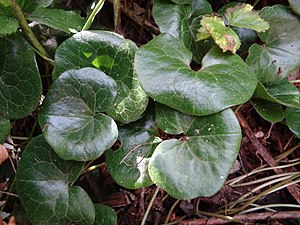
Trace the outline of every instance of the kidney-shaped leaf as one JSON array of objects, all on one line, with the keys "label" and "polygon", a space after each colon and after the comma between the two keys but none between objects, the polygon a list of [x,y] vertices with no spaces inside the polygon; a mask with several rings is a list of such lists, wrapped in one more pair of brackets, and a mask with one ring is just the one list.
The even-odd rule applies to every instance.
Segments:
[{"label": "kidney-shaped leaf", "polygon": [[206,115],[218,112],[224,109],[234,105],[243,103],[249,100],[255,90],[257,82],[256,76],[238,55],[224,54],[220,49],[216,48],[211,49],[203,59],[202,69],[197,72],[192,70],[189,66],[192,57],[190,52],[176,39],[166,34],[162,34],[139,49],[136,54],[135,61],[135,68],[140,82],[146,93],[155,100],[182,112],[193,115]]},{"label": "kidney-shaped leaf", "polygon": [[212,8],[208,1],[204,0],[193,0],[189,2],[185,2],[185,4],[181,4],[177,1],[163,0],[154,0],[153,5],[153,16],[160,29],[161,33],[167,33],[172,36],[179,39],[184,43],[185,47],[193,53],[193,58],[196,62],[201,63],[202,58],[208,51],[212,47],[211,41],[196,41],[196,35],[200,26],[200,20],[202,15],[208,14],[212,13]]},{"label": "kidney-shaped leaf", "polygon": [[195,117],[185,132],[186,136],[179,140],[173,139],[165,141],[158,145],[153,154],[148,165],[150,177],[155,184],[162,188],[172,196],[178,199],[191,199],[200,196],[211,196],[220,190],[228,175],[233,164],[236,159],[239,149],[241,138],[241,130],[238,122],[234,114],[230,108],[217,114],[203,117]]},{"label": "kidney-shaped leaf", "polygon": [[254,44],[249,50],[249,54],[247,58],[247,62],[253,69],[261,82],[271,82],[275,80],[279,77],[286,77],[300,66],[300,40],[299,36],[300,30],[300,18],[291,11],[288,7],[280,5],[275,5],[273,6],[264,8],[260,13],[262,18],[269,23],[270,29],[264,33],[259,33],[260,38],[265,43],[262,45]]},{"label": "kidney-shaped leaf", "polygon": [[34,52],[30,46],[21,35],[17,34],[0,38],[0,89],[0,114],[3,114],[5,118],[14,119],[22,118],[26,116],[36,108],[40,99],[42,92],[41,80],[36,61]]},{"label": "kidney-shaped leaf", "polygon": [[149,159],[151,156],[155,147],[158,146],[154,143],[155,141],[155,136],[158,136],[158,131],[153,119],[153,116],[148,116],[136,122],[119,128],[119,132],[120,148],[116,150],[109,150],[105,153],[106,163],[111,174],[114,179],[118,184],[127,188],[134,189],[149,186],[153,183],[150,178],[148,172],[148,167]]},{"label": "kidney-shaped leaf", "polygon": [[289,3],[291,7],[294,11],[295,12],[299,15],[300,15],[300,1],[298,0],[289,0]]},{"label": "kidney-shaped leaf", "polygon": [[113,118],[123,123],[128,123],[138,119],[145,110],[148,102],[148,99],[135,76],[133,69],[133,60],[137,47],[132,41],[124,39],[123,37],[114,33],[106,31],[84,31],[76,34],[67,40],[58,47],[55,57],[56,65],[53,75],[55,79],[63,72],[70,69],[76,69],[84,67],[94,67],[103,71],[114,79],[118,86],[117,96],[114,103],[106,112]]},{"label": "kidney-shaped leaf", "polygon": [[62,160],[51,148],[46,142],[41,134],[32,140],[27,146],[22,156],[22,159],[19,165],[16,177],[16,186],[18,195],[32,224],[37,225],[68,225],[72,223],[89,225],[94,223],[95,213],[93,202],[85,191],[81,188],[77,186],[69,186],[77,179],[85,163],[79,162]]},{"label": "kidney-shaped leaf", "polygon": [[95,221],[93,225],[116,225],[117,223],[117,216],[115,212],[111,207],[104,205],[100,204],[96,204],[95,207],[96,216],[95,217]]},{"label": "kidney-shaped leaf", "polygon": [[116,84],[114,80],[95,68],[83,68],[78,70],[70,70],[65,72],[55,81],[46,97],[39,115],[39,122],[44,134],[45,138],[59,156],[66,160],[72,159],[82,161],[92,160],[98,158],[103,152],[111,147],[116,140],[118,135],[117,126],[113,119],[102,113],[113,103],[116,95]]},{"label": "kidney-shaped leaf", "polygon": [[287,124],[291,131],[299,138],[300,138],[300,109],[289,107],[287,107],[285,111],[285,115]]}]

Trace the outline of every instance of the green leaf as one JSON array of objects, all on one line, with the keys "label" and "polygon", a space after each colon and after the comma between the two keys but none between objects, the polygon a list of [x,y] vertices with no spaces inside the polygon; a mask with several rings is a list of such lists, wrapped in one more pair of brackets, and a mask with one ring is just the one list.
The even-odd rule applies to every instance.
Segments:
[{"label": "green leaf", "polygon": [[161,32],[166,33],[179,39],[183,42],[186,48],[190,50],[193,54],[193,58],[197,63],[201,63],[202,58],[208,51],[212,45],[210,41],[196,41],[196,35],[200,26],[200,22],[201,16],[207,14],[212,13],[212,9],[210,4],[205,0],[194,0],[187,4],[175,4],[169,0],[155,0],[153,4],[153,16],[160,29]]},{"label": "green leaf", "polygon": [[269,27],[268,23],[261,18],[258,12],[252,11],[253,7],[251,5],[247,4],[243,4],[230,8],[228,8],[226,12],[226,17],[230,26],[233,26],[245,28],[252,29],[258,32],[264,32],[269,29]]},{"label": "green leaf", "polygon": [[[5,7],[8,7],[10,5],[8,1],[9,0],[0,0],[0,4],[1,4]],[[0,7],[1,7],[2,6],[0,6]]]},{"label": "green leaf", "polygon": [[273,102],[281,104],[287,106],[300,108],[299,97],[300,97],[298,89],[292,84],[288,81],[284,79],[285,80],[277,80],[277,82],[275,82],[268,84],[263,84],[259,81],[258,84],[253,97],[260,98]]},{"label": "green leaf", "polygon": [[179,5],[192,4],[193,0],[171,0],[172,2]]},{"label": "green leaf", "polygon": [[249,100],[255,90],[257,83],[256,76],[243,61],[238,55],[226,54],[222,53],[217,47],[210,50],[203,60],[203,66],[201,70],[197,72],[192,70],[189,66],[192,58],[191,53],[184,47],[180,41],[166,34],[162,34],[139,49],[136,54],[135,61],[135,68],[140,82],[146,93],[151,97],[160,103],[164,104],[181,112],[193,115],[206,115],[218,112],[231,106],[243,103]]},{"label": "green leaf", "polygon": [[249,66],[253,69],[260,81],[265,82],[271,82],[276,81],[278,77],[282,78],[286,77],[300,66],[300,41],[299,37],[300,29],[300,20],[298,16],[293,14],[288,7],[280,5],[275,5],[271,7],[265,7],[260,14],[263,19],[269,23],[270,29],[264,33],[259,33],[259,36],[264,43],[263,45],[255,44],[249,48],[249,54],[246,61]]},{"label": "green leaf", "polygon": [[66,160],[75,160],[82,161],[93,160],[99,157],[103,152],[111,147],[116,141],[118,134],[117,126],[113,119],[102,113],[112,104],[115,98],[117,89],[115,81],[97,69],[91,68],[83,68],[78,70],[69,70],[62,74],[54,83],[44,101],[43,106],[39,114],[39,122],[44,134],[45,138],[59,156]]},{"label": "green leaf", "polygon": [[22,156],[16,176],[16,186],[18,195],[32,224],[37,225],[68,225],[72,223],[89,225],[94,223],[95,214],[93,202],[87,194],[81,187],[75,186],[70,186],[78,177],[83,168],[84,163],[80,162],[62,160],[51,148],[46,142],[41,134],[29,142]]},{"label": "green leaf", "polygon": [[197,40],[202,40],[207,38],[209,34],[214,40],[217,45],[225,52],[228,50],[234,53],[238,50],[241,44],[238,35],[230,28],[225,26],[224,20],[222,17],[216,16],[203,16],[200,23],[202,27],[199,30],[199,32],[197,36]]},{"label": "green leaf", "polygon": [[55,29],[57,29],[63,31],[67,33],[75,33],[80,30],[83,26],[84,24],[84,20],[77,12],[73,11],[67,11],[60,9],[59,9],[37,8],[34,12],[27,16],[27,19],[43,24],[44,24]]},{"label": "green leaf", "polygon": [[95,210],[96,214],[95,221],[93,225],[116,225],[117,223],[117,216],[115,212],[111,207],[100,204],[96,204],[95,206]]},{"label": "green leaf", "polygon": [[56,66],[53,75],[54,80],[62,73],[67,70],[85,67],[94,67],[103,71],[110,76],[116,81],[118,88],[117,96],[114,103],[106,112],[114,119],[123,123],[128,123],[137,120],[146,109],[148,102],[148,97],[142,89],[133,70],[133,60],[137,46],[131,41],[125,39],[115,33],[104,31],[84,31],[76,34],[72,37],[68,39],[58,47],[55,57]]},{"label": "green leaf", "polygon": [[10,133],[10,121],[7,119],[5,119],[0,117],[0,144],[1,144],[6,140]]},{"label": "green leaf", "polygon": [[281,105],[267,100],[262,99],[252,98],[251,101],[252,106],[253,106],[260,116],[266,120],[272,123],[274,123],[282,121],[284,119],[284,115],[283,110]]},{"label": "green leaf", "polygon": [[290,130],[299,138],[300,138],[300,109],[289,107],[287,107],[285,111],[285,115],[287,124]]},{"label": "green leaf", "polygon": [[185,132],[185,137],[179,140],[175,139],[167,140],[158,145],[151,158],[149,164],[149,173],[152,180],[156,185],[162,188],[170,195],[178,199],[191,199],[200,196],[208,197],[213,195],[220,190],[225,181],[236,158],[238,153],[241,139],[241,130],[238,122],[232,110],[228,109],[220,113],[202,117],[195,117],[189,125]]},{"label": "green leaf", "polygon": [[1,5],[0,3],[0,27],[1,27],[0,31],[0,35],[7,35],[16,32],[19,27],[19,25],[18,21],[14,16],[11,11],[10,7],[6,7],[5,5]]},{"label": "green leaf", "polygon": [[134,189],[149,186],[153,183],[150,178],[148,172],[148,167],[149,159],[152,155],[153,151],[157,145],[155,142],[155,137],[159,135],[158,131],[153,119],[153,116],[149,116],[136,122],[119,128],[119,138],[121,145],[119,149],[115,150],[108,150],[105,155],[106,160],[106,164],[109,170],[111,175],[116,182],[120,185],[127,188]]},{"label": "green leaf", "polygon": [[292,8],[294,12],[296,12],[299,16],[300,14],[300,1],[298,0],[289,0],[290,7]]},{"label": "green leaf", "polygon": [[0,39],[0,82],[0,114],[7,118],[14,119],[23,118],[33,111],[38,105],[38,103],[42,94],[42,88],[40,76],[35,58],[35,54],[30,45],[26,42],[22,36],[18,34],[2,37]]}]

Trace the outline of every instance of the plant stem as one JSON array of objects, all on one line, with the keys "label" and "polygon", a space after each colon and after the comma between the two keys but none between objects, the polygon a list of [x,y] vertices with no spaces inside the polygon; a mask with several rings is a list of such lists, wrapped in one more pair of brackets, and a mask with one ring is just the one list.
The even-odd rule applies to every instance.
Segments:
[{"label": "plant stem", "polygon": [[260,0],[256,0],[253,5],[253,9],[260,1]]},{"label": "plant stem", "polygon": [[161,188],[157,187],[150,201],[144,216],[142,221],[141,224],[141,225],[145,225],[145,223],[151,209],[155,199],[160,189]]},{"label": "plant stem", "polygon": [[170,218],[173,211],[176,206],[180,201],[179,199],[177,200],[176,200],[174,204],[172,206],[166,218],[165,223],[166,224],[167,224]]},{"label": "plant stem", "polygon": [[35,48],[39,55],[45,59],[51,59],[51,58],[47,52],[37,39],[35,35],[29,26],[25,17],[22,11],[22,10],[16,1],[17,0],[8,0],[13,10],[15,15],[17,18],[19,22],[20,27],[30,44]]},{"label": "plant stem", "polygon": [[100,11],[104,4],[105,0],[100,0],[97,4],[88,18],[82,29],[82,31],[87,30],[88,30],[93,22],[95,17],[99,11]]}]

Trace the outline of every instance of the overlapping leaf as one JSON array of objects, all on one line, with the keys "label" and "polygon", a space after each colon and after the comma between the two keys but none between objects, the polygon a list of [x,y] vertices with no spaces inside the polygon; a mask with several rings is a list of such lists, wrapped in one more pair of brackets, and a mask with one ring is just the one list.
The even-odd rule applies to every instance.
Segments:
[{"label": "overlapping leaf", "polygon": [[36,61],[34,52],[30,46],[21,35],[17,34],[3,37],[0,38],[0,80],[0,114],[7,118],[16,119],[24,117],[31,113],[38,105],[42,92],[41,80]]},{"label": "overlapping leaf", "polygon": [[289,0],[290,5],[291,7],[294,11],[295,12],[299,15],[300,15],[300,1],[298,0]]},{"label": "overlapping leaf", "polygon": [[9,136],[10,132],[10,121],[7,119],[1,118],[0,116],[0,144],[2,144],[6,139]]},{"label": "overlapping leaf", "polygon": [[149,166],[149,173],[152,180],[155,184],[162,188],[172,196],[178,199],[191,199],[200,196],[210,196],[219,191],[226,179],[238,153],[241,139],[241,130],[238,122],[232,110],[228,109],[222,112],[208,116],[200,117],[191,117],[191,122],[187,125],[185,121],[175,119],[183,115],[169,108],[164,108],[165,114],[160,113],[161,118],[156,118],[162,121],[164,119],[172,122],[165,126],[165,131],[173,129],[173,124],[183,128],[184,134],[181,139],[173,139],[164,141],[158,145],[150,159]]},{"label": "overlapping leaf", "polygon": [[285,111],[285,115],[287,124],[291,131],[299,138],[300,138],[300,109],[289,107],[287,107]]},{"label": "overlapping leaf", "polygon": [[207,14],[212,13],[212,9],[209,3],[205,0],[181,1],[159,0],[155,0],[153,4],[153,16],[160,29],[161,32],[166,33],[179,39],[183,42],[186,48],[190,50],[193,54],[193,59],[200,64],[203,57],[212,46],[211,42],[206,40],[196,42],[196,35],[200,26],[200,22],[201,16]]},{"label": "overlapping leaf", "polygon": [[18,195],[26,211],[29,218],[33,225],[68,225],[72,223],[89,225],[94,223],[95,217],[95,213],[94,206],[90,198],[84,190],[77,186],[70,186],[78,177],[85,163],[80,162],[62,160],[51,148],[46,142],[41,134],[32,140],[27,146],[22,156],[22,159],[19,165],[16,180],[16,186]]},{"label": "overlapping leaf", "polygon": [[148,102],[148,99],[135,76],[133,69],[133,60],[137,47],[132,41],[126,40],[120,36],[114,33],[105,31],[84,31],[76,34],[60,45],[56,52],[55,58],[56,64],[55,70],[52,77],[55,79],[62,73],[67,70],[85,67],[94,67],[103,71],[114,79],[118,86],[117,96],[114,103],[106,112],[113,118],[123,123],[128,123],[138,119],[145,110]]},{"label": "overlapping leaf", "polygon": [[39,122],[44,134],[45,138],[59,156],[66,160],[73,160],[84,161],[96,159],[106,150],[112,146],[116,140],[118,135],[117,126],[112,118],[102,113],[111,106],[116,96],[116,91],[117,87],[114,80],[95,68],[83,68],[78,70],[69,70],[62,74],[53,84],[44,102],[39,114]]},{"label": "overlapping leaf", "polygon": [[192,58],[191,53],[184,47],[180,41],[166,34],[162,34],[150,42],[143,46],[137,51],[135,59],[135,68],[140,82],[146,93],[155,100],[182,112],[193,115],[206,115],[218,112],[228,107],[246,102],[250,99],[257,85],[257,80],[255,75],[238,55],[225,54],[217,48],[211,49],[208,54],[204,57],[201,70],[197,72],[190,69],[189,65]]},{"label": "overlapping leaf", "polygon": [[272,123],[274,123],[282,121],[284,119],[284,115],[283,110],[281,105],[277,103],[263,99],[252,98],[251,101],[251,103],[260,116],[266,120]]},{"label": "overlapping leaf", "polygon": [[96,204],[95,206],[95,210],[96,214],[95,221],[93,225],[116,225],[117,223],[117,216],[115,212],[111,207],[104,205],[100,204]]},{"label": "overlapping leaf", "polygon": [[300,41],[299,37],[300,29],[300,21],[299,16],[293,14],[288,7],[281,5],[276,5],[264,8],[260,13],[262,18],[270,24],[270,28],[267,32],[258,34],[264,43],[263,45],[254,44],[249,50],[249,55],[247,58],[248,65],[250,65],[257,75],[259,80],[263,82],[271,82],[276,81],[278,77],[282,78],[286,77],[300,66]]},{"label": "overlapping leaf", "polygon": [[153,116],[149,116],[146,118],[142,118],[141,120],[123,127],[119,127],[119,139],[121,143],[119,149],[115,150],[108,150],[105,155],[106,159],[106,165],[107,165],[111,175],[118,184],[127,188],[135,189],[137,188],[149,186],[153,183],[150,178],[148,172],[148,166],[149,160],[156,146],[155,139],[158,135],[158,131],[156,126],[153,120]]},{"label": "overlapping leaf", "polygon": [[16,32],[19,26],[18,20],[15,18],[10,9],[11,8],[6,5],[0,4],[0,27],[1,27],[0,31],[0,35],[7,35]]}]

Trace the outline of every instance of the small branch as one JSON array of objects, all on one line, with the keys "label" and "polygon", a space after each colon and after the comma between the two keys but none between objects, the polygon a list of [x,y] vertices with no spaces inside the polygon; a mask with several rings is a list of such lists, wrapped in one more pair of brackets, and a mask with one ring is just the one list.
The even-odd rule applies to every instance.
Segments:
[{"label": "small branch", "polygon": [[95,17],[101,9],[103,7],[105,0],[100,0],[94,8],[92,12],[88,18],[82,29],[82,31],[87,30],[88,30],[93,22]]},{"label": "small branch", "polygon": [[141,223],[141,225],[144,225],[146,222],[146,220],[149,214],[155,199],[160,189],[161,188],[157,187],[150,201],[144,216],[143,219]]},{"label": "small branch", "polygon": [[41,57],[50,61],[50,62],[54,62],[53,61],[47,52],[37,39],[35,35],[29,26],[25,17],[22,11],[22,10],[16,1],[17,0],[9,0],[10,6],[12,7],[13,11],[19,22],[20,27],[24,34],[26,38],[29,42],[36,50]]},{"label": "small branch", "polygon": [[[237,215],[232,217],[233,219],[238,220],[243,223],[258,221],[267,220],[282,220],[295,219],[300,218],[300,211],[284,211],[282,212],[275,212],[255,213],[249,214]],[[199,219],[187,220],[179,222],[179,225],[208,225],[227,224],[232,223],[232,220],[227,220],[216,218],[209,218],[207,219]]]}]

